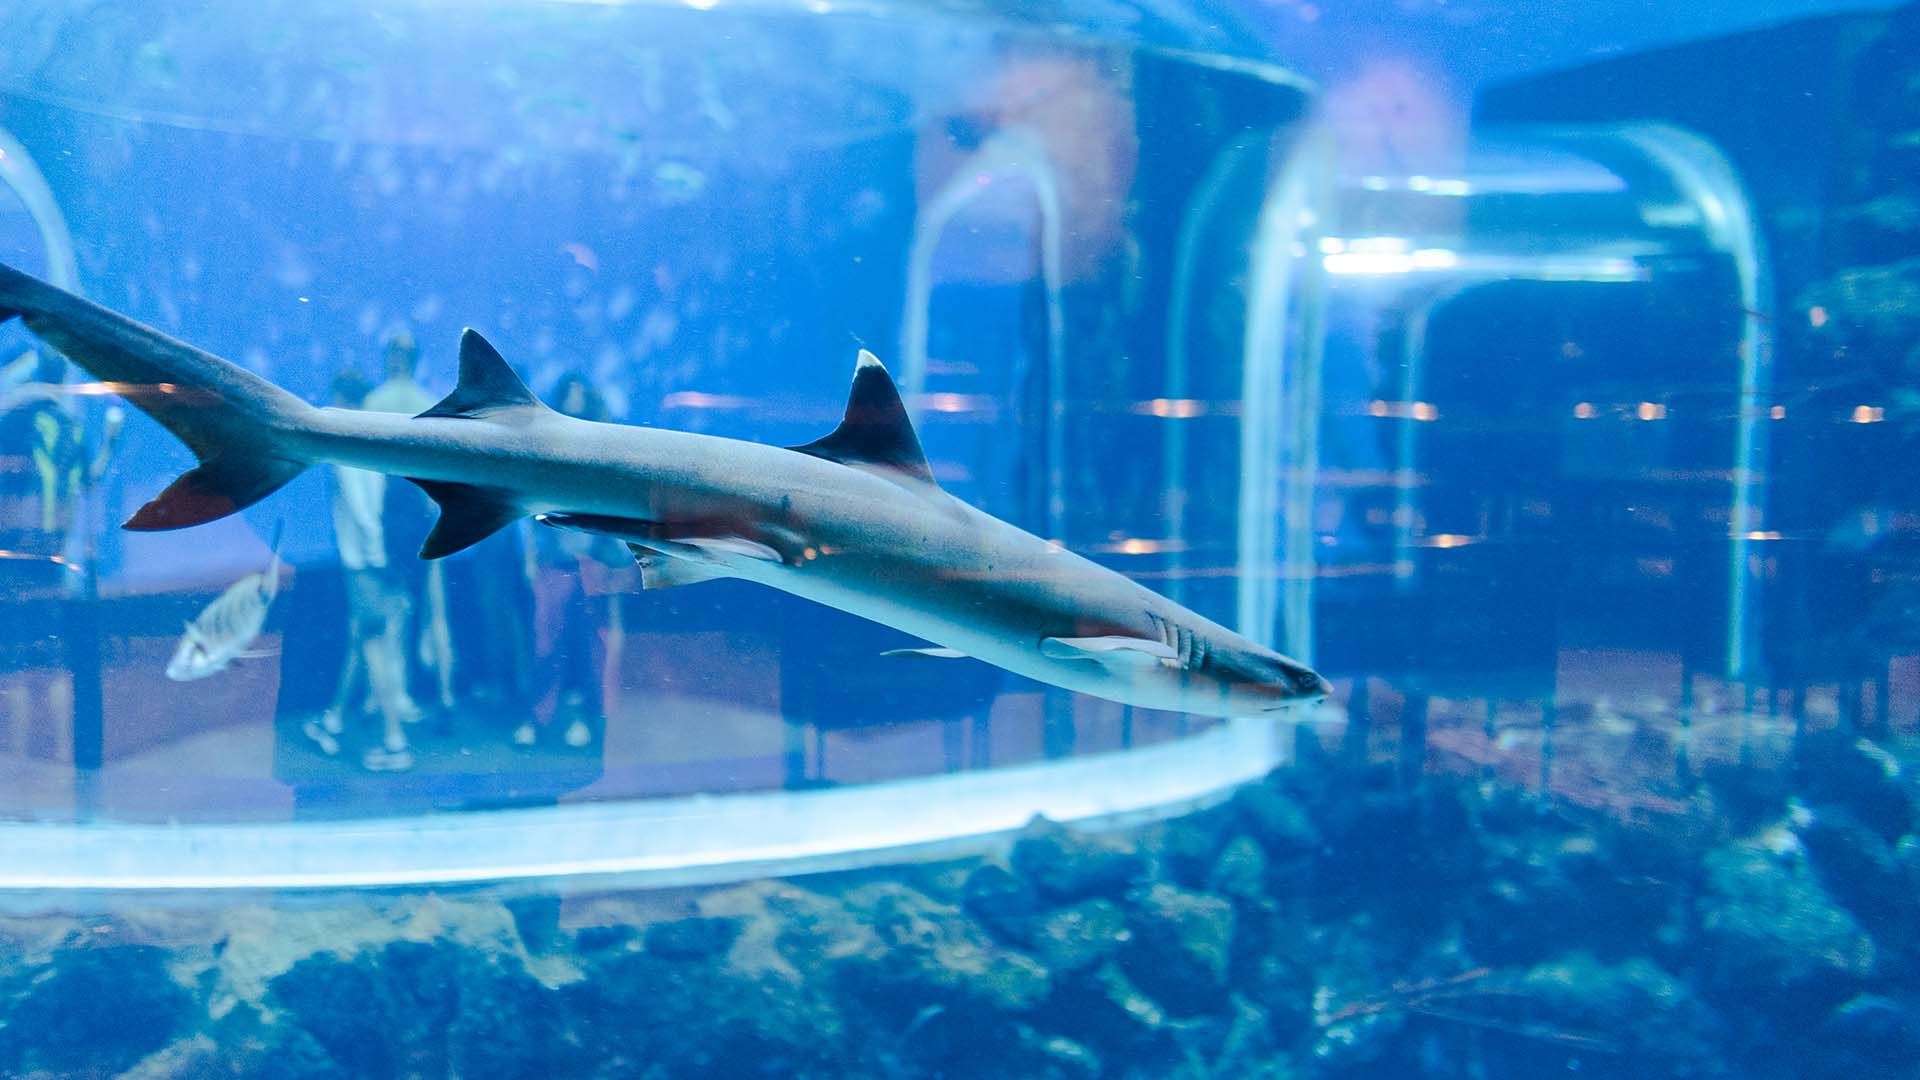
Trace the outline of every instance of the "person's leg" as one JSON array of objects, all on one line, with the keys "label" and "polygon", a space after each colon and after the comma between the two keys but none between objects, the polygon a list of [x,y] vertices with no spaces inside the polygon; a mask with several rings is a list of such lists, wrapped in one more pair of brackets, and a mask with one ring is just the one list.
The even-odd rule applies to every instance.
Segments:
[{"label": "person's leg", "polygon": [[383,623],[377,640],[383,665],[382,685],[376,688],[374,696],[381,713],[399,718],[400,723],[411,724],[420,720],[421,710],[413,698],[409,681],[409,666],[406,645],[415,614],[414,595],[405,578],[388,570],[381,577]]},{"label": "person's leg", "polygon": [[591,732],[586,723],[589,702],[597,701],[599,668],[596,661],[599,650],[598,631],[592,616],[596,598],[588,596],[582,590],[572,595],[568,608],[564,652],[566,673],[563,706],[569,720],[563,738],[568,746],[583,747],[591,740]]},{"label": "person's leg", "polygon": [[380,632],[366,641],[364,652],[368,678],[381,720],[380,744],[368,748],[363,755],[363,765],[374,771],[392,771],[411,767],[413,760],[404,725],[418,719],[419,712],[406,687],[405,637],[407,604],[403,589],[390,579],[382,579]]},{"label": "person's leg", "polygon": [[354,693],[365,674],[363,652],[367,636],[358,620],[351,620],[349,626],[347,648],[335,694],[322,719],[325,729],[336,736],[344,729],[344,718]]},{"label": "person's leg", "polygon": [[377,614],[369,604],[377,601],[377,595],[371,594],[367,571],[345,568],[343,578],[347,607],[346,650],[333,699],[318,721],[307,721],[302,732],[330,757],[339,751],[338,737],[343,733],[346,713],[365,675],[363,652],[370,628],[376,624]]},{"label": "person's leg", "polygon": [[523,704],[532,698],[536,684],[532,644],[532,591],[529,578],[523,571],[520,559],[515,558],[512,567],[501,571],[497,587],[502,601],[497,614],[499,621],[496,634],[492,637],[500,651],[501,670],[507,686],[509,700]]},{"label": "person's leg", "polygon": [[438,562],[430,564],[427,571],[425,616],[422,621],[422,655],[425,665],[435,673],[439,707],[450,711],[454,706],[453,683],[454,658],[451,627],[448,616],[444,566]]},{"label": "person's leg", "polygon": [[596,658],[598,650],[597,629],[593,616],[594,598],[587,595],[582,587],[569,592],[566,607],[562,649],[566,668],[565,701],[576,717],[591,698],[597,697],[598,673]]},{"label": "person's leg", "polygon": [[558,710],[567,680],[566,658],[570,599],[577,586],[577,575],[570,569],[541,567],[534,583],[534,649],[539,695],[533,706],[531,718],[514,732],[513,741],[519,745],[532,745],[541,730],[551,725]]},{"label": "person's leg", "polygon": [[601,635],[602,647],[600,670],[600,712],[602,733],[612,721],[619,706],[625,638],[622,593],[611,593],[605,596],[605,616],[604,629]]}]

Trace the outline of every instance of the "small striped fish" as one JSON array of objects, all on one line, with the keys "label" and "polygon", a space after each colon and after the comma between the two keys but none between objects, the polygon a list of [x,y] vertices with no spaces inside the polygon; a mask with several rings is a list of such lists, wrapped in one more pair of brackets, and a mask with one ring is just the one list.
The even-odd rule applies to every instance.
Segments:
[{"label": "small striped fish", "polygon": [[186,624],[182,637],[165,670],[169,679],[184,682],[208,677],[228,668],[235,660],[262,655],[248,650],[264,626],[269,607],[279,589],[281,525],[276,525],[269,564],[265,571],[245,575],[209,604],[196,619]]}]

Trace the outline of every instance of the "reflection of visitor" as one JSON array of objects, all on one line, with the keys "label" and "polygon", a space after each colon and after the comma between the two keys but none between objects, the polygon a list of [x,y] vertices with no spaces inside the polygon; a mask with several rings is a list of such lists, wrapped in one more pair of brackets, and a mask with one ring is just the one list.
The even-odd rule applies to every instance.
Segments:
[{"label": "reflection of visitor", "polygon": [[[337,466],[333,469],[334,488],[332,511],[347,597],[348,618],[346,656],[332,703],[319,721],[308,721],[304,733],[329,755],[337,753],[347,711],[358,706],[363,681],[368,699],[383,721],[379,741],[363,751],[362,764],[371,771],[401,771],[415,763],[403,725],[418,720],[420,711],[405,687],[405,631],[408,601],[405,587],[389,565],[381,512],[386,477],[376,472]],[[357,373],[343,372],[333,381],[331,405],[357,408],[366,396],[367,384]]]},{"label": "reflection of visitor", "polygon": [[956,195],[969,207],[966,228],[947,235],[939,269],[943,280],[1003,284],[1030,281],[1037,272],[1034,243],[1039,187],[1050,184],[1057,193],[1061,221],[1073,223],[1060,236],[1063,285],[1095,280],[1133,242],[1124,223],[1139,162],[1138,123],[1127,72],[1087,59],[1013,52],[969,84],[959,110],[949,115],[928,114],[915,140],[914,185],[921,214]]},{"label": "reflection of visitor", "polygon": [[535,576],[529,551],[533,542],[530,522],[524,518],[470,549],[463,576],[457,576],[449,596],[450,620],[459,636],[457,647],[464,659],[462,693],[476,701],[499,708],[524,709],[532,700],[535,693],[531,651],[531,582]]},{"label": "reflection of visitor", "polygon": [[[48,633],[34,628],[57,612],[40,604],[84,585],[70,560],[84,554],[89,520],[82,508],[89,489],[102,475],[117,444],[124,412],[116,405],[106,410],[96,452],[87,460],[88,433],[64,387],[65,362],[57,355],[32,349],[0,369],[0,568],[15,630],[6,635],[18,641]],[[44,707],[45,730],[57,747],[61,731],[79,731],[81,710],[73,691],[87,667],[97,672],[99,640],[91,631],[46,637],[63,645],[70,678],[7,678],[4,691],[14,747],[31,753],[37,713]],[[100,750],[97,736],[68,742],[74,762],[98,766]]]},{"label": "reflection of visitor", "polygon": [[[617,695],[619,667],[624,635],[619,597],[626,578],[632,575],[632,563],[622,545],[608,539],[564,530],[542,529],[536,531],[534,581],[534,629],[536,665],[542,690],[531,719],[513,733],[515,745],[530,746],[564,714],[570,718],[562,737],[568,746],[584,747],[592,740],[588,703],[596,702],[598,720],[610,715]],[[559,412],[579,418],[604,422],[607,412],[599,395],[581,374],[571,373],[562,378],[551,398]]]},{"label": "reflection of visitor", "polygon": [[[453,649],[447,610],[444,568],[438,563],[413,559],[430,529],[434,513],[425,494],[410,484],[388,484],[381,513],[390,570],[397,573],[405,584],[410,616],[417,616],[418,644],[416,654],[422,667],[434,674],[438,703],[443,710],[452,710]],[[367,410],[415,415],[432,407],[439,400],[416,381],[415,372],[420,354],[412,336],[403,330],[395,333],[388,343],[385,360],[386,380],[366,396],[363,406]]]},{"label": "reflection of visitor", "polygon": [[24,354],[5,368],[6,378],[0,380],[0,543],[6,550],[52,559],[65,555],[76,521],[77,505],[85,490],[102,475],[117,444],[124,412],[117,406],[107,409],[98,448],[90,462],[86,456],[86,431],[68,403],[63,383],[65,362],[56,355],[37,351]]}]

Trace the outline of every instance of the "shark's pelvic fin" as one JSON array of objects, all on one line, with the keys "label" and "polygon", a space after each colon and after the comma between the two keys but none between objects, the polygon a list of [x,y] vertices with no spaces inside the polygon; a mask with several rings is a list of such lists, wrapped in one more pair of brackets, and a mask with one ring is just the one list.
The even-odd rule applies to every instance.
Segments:
[{"label": "shark's pelvic fin", "polygon": [[[715,523],[667,523],[583,514],[548,513],[535,517],[540,524],[560,529],[615,537],[626,541],[641,562],[644,588],[656,588],[733,575],[727,561],[739,558],[792,565],[792,560],[766,542],[728,532],[726,526]],[[692,570],[668,566],[676,562],[701,569],[697,577]],[[775,530],[769,536],[777,543],[789,542]],[[650,566],[660,584],[648,584]]]},{"label": "shark's pelvic fin", "polygon": [[535,516],[535,521],[542,525],[568,531],[608,535],[632,541],[650,541],[663,531],[657,523],[635,519],[586,514],[546,513]]},{"label": "shark's pelvic fin", "polygon": [[781,562],[779,554],[766,545],[750,539],[729,536],[725,537],[695,537],[675,540],[657,539],[628,543],[639,565],[643,589],[659,589],[736,576],[727,564],[726,555],[762,561]]},{"label": "shark's pelvic fin", "polygon": [[883,651],[881,655],[885,657],[910,657],[947,659],[968,658],[968,654],[956,649],[941,647],[924,647],[922,648],[902,648]]},{"label": "shark's pelvic fin", "polygon": [[783,562],[782,556],[773,547],[755,540],[734,536],[700,537],[676,538],[672,543],[693,548],[708,558],[716,558],[729,555],[776,563]]},{"label": "shark's pelvic fin", "polygon": [[712,563],[670,556],[631,542],[628,546],[633,553],[641,575],[642,588],[649,590],[667,588],[729,577],[724,568]]},{"label": "shark's pelvic fin", "polygon": [[791,449],[816,457],[842,463],[887,467],[931,485],[936,482],[893,380],[876,357],[863,348],[859,357],[843,421],[833,432],[820,439]]},{"label": "shark's pelvic fin", "polygon": [[1112,667],[1137,667],[1176,662],[1178,655],[1174,649],[1160,641],[1121,635],[1067,638],[1049,637],[1041,641],[1041,654],[1054,659],[1094,661]]},{"label": "shark's pelvic fin", "polygon": [[468,328],[462,333],[457,386],[450,393],[420,417],[476,418],[502,410],[544,406],[493,347],[475,330]]},{"label": "shark's pelvic fin", "polygon": [[[585,514],[548,513],[537,516],[538,523],[567,530],[612,536],[661,555],[702,563],[723,563],[727,555],[763,561],[792,564],[795,560],[765,541],[738,535],[728,524],[715,522],[689,522],[667,523]],[[767,537],[776,543],[793,544],[793,538],[774,528],[766,530]]]},{"label": "shark's pelvic fin", "polygon": [[441,513],[425,541],[419,557],[428,560],[438,559],[462,550],[484,539],[522,516],[524,512],[502,492],[474,485],[413,479],[440,507]]}]

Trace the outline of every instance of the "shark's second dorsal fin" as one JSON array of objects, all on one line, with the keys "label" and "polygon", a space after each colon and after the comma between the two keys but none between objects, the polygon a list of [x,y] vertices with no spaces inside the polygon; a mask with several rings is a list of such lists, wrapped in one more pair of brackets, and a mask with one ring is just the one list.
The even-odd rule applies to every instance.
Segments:
[{"label": "shark's second dorsal fin", "polygon": [[469,328],[463,331],[460,348],[458,381],[454,390],[432,408],[418,415],[426,417],[474,418],[499,410],[526,407],[545,408],[500,355],[477,331]]},{"label": "shark's second dorsal fin", "polygon": [[844,417],[838,428],[823,438],[791,449],[823,459],[849,464],[880,466],[893,469],[929,484],[936,483],[909,417],[893,381],[878,359],[869,351],[861,349]]}]

